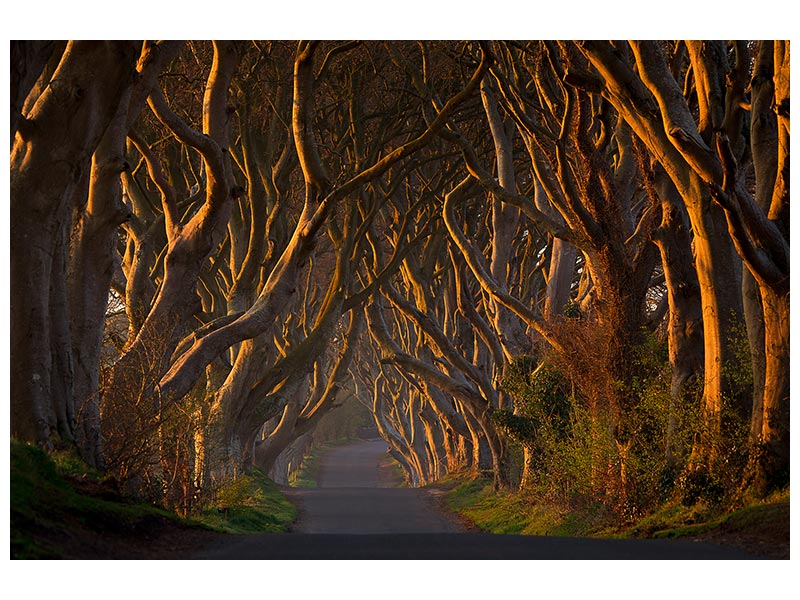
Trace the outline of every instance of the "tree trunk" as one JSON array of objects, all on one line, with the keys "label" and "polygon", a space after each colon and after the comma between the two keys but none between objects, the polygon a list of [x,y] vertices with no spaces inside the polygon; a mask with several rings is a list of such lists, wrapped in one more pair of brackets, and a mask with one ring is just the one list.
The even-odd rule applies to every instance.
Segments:
[{"label": "tree trunk", "polygon": [[[723,411],[730,409],[744,421],[748,418],[750,409],[744,392],[731,377],[732,369],[738,369],[732,347],[734,332],[741,320],[742,308],[741,283],[736,267],[741,261],[734,251],[730,238],[722,228],[721,215],[714,208],[705,206],[707,200],[697,203],[687,204],[695,233],[694,250],[703,311],[704,369],[703,409],[709,437],[706,441],[701,439],[694,456],[694,460],[711,468],[719,458],[713,448],[714,440],[718,442],[730,433],[723,429]],[[732,401],[730,406],[725,406],[726,397]],[[700,195],[707,196],[707,191],[697,191]]]},{"label": "tree trunk", "polygon": [[302,409],[306,390],[299,386],[297,391],[285,406],[280,420],[278,424],[265,440],[256,443],[254,451],[254,463],[267,474],[272,470],[279,456],[296,439],[295,430],[296,423]]},{"label": "tree trunk", "polygon": [[[545,318],[549,320],[555,317],[564,316],[564,311],[571,297],[572,287],[578,250],[573,244],[560,238],[556,237],[552,240],[548,270],[544,314]],[[556,208],[552,205],[539,181],[534,179],[534,202],[538,208],[556,222],[564,224],[564,220]],[[526,139],[526,145],[531,152],[536,152],[534,142],[530,139]]]},{"label": "tree trunk", "polygon": [[[492,221],[492,238],[490,272],[494,280],[507,292],[510,272],[513,265],[514,253],[513,241],[519,219],[519,208],[505,203],[499,198],[491,197]],[[515,128],[513,121],[504,122],[499,113],[495,96],[485,78],[481,84],[481,94],[494,144],[499,186],[513,193],[517,190],[514,169],[512,140]],[[530,344],[519,319],[509,310],[494,300],[494,315],[493,324],[504,353],[506,362],[529,351]],[[503,365],[498,365],[499,372],[503,373]]]},{"label": "tree trunk", "polygon": [[[49,447],[58,434],[50,387],[52,359],[52,329],[49,293],[52,277],[65,277],[65,271],[54,272],[54,242],[60,239],[59,231],[70,221],[70,203],[81,179],[90,167],[92,154],[117,109],[124,90],[132,81],[137,48],[134,42],[70,42],[50,84],[26,115],[14,143],[11,156],[11,218],[14,225],[11,231],[11,357],[12,363],[11,390],[12,435],[18,439],[34,442]],[[66,364],[72,360],[61,356],[59,363]],[[70,344],[58,344],[66,352]]]},{"label": "tree trunk", "polygon": [[[762,496],[789,483],[789,387],[790,365],[789,359],[790,313],[788,274],[787,280],[773,286],[747,273],[748,327],[753,358],[754,380],[755,389],[750,430],[751,459],[748,477],[752,478],[752,488]],[[752,81],[752,107],[751,132],[753,163],[756,179],[754,202],[777,226],[788,244],[789,142],[789,42],[762,41]]]},{"label": "tree trunk", "polygon": [[654,240],[660,251],[669,305],[669,312],[667,330],[670,363],[672,373],[670,387],[670,411],[665,454],[668,466],[677,466],[678,456],[689,450],[676,445],[675,434],[677,426],[676,404],[691,401],[689,385],[703,371],[703,327],[699,285],[691,251],[692,237],[687,214],[677,192],[664,173],[656,176],[656,184],[661,201],[662,219],[661,225],[654,233]]},{"label": "tree trunk", "polygon": [[139,76],[123,93],[117,110],[94,154],[86,203],[76,207],[67,280],[70,306],[70,329],[75,370],[72,398],[78,414],[77,442],[80,454],[87,463],[100,468],[104,466],[100,417],[100,363],[108,298],[113,274],[119,260],[116,250],[118,227],[132,215],[123,202],[120,175],[131,168],[126,159],[126,138],[131,124],[138,116],[165,62],[176,54],[179,44],[166,42],[145,45],[137,68]]},{"label": "tree trunk", "polygon": [[72,352],[69,327],[71,307],[69,302],[66,276],[69,250],[69,230],[68,223],[64,223],[56,234],[53,244],[53,262],[49,294],[49,307],[51,366],[49,389],[50,402],[54,410],[55,422],[55,432],[62,443],[71,444],[76,440],[76,412],[80,411],[80,405],[73,404],[73,386],[75,379],[75,362]]},{"label": "tree trunk", "polygon": [[603,95],[611,102],[667,173],[684,201],[694,234],[695,263],[700,289],[704,331],[704,382],[703,405],[707,434],[698,439],[693,462],[698,466],[712,468],[717,459],[713,446],[722,434],[723,398],[735,398],[734,411],[740,415],[750,410],[741,402],[742,394],[734,386],[729,375],[733,359],[730,342],[732,333],[742,308],[739,258],[734,251],[722,210],[711,202],[707,179],[722,178],[722,171],[719,161],[701,139],[681,89],[670,73],[661,49],[655,42],[630,42],[638,69],[638,75],[607,42],[582,42],[579,47],[599,71],[604,81]]},{"label": "tree trunk", "polygon": [[557,316],[564,316],[564,312],[568,305],[570,299],[577,255],[577,248],[571,243],[555,237],[552,244],[550,262],[548,270],[548,280],[544,312],[546,320]]},{"label": "tree trunk", "polygon": [[762,424],[764,394],[767,383],[766,377],[765,326],[764,322],[765,310],[762,301],[760,286],[749,270],[745,270],[743,274],[742,289],[744,316],[750,353],[753,383],[752,403],[750,429],[750,442],[756,444],[760,436]]},{"label": "tree trunk", "polygon": [[789,484],[790,443],[789,394],[790,368],[789,352],[790,324],[789,297],[766,288],[762,290],[763,295],[766,349],[766,379],[763,398],[763,411],[753,453],[755,465],[754,489],[762,495],[773,489],[780,488]]},{"label": "tree trunk", "polygon": [[130,87],[124,95],[117,112],[96,150],[93,158],[87,205],[77,208],[72,240],[68,274],[70,306],[70,326],[75,373],[72,397],[79,414],[78,433],[78,448],[83,459],[92,466],[103,468],[102,441],[99,406],[99,371],[107,304],[116,255],[117,227],[130,215],[121,198],[120,173],[128,167],[124,153],[130,95]]},{"label": "tree trunk", "polygon": [[54,53],[63,51],[62,44],[49,40],[22,41],[12,40],[10,44],[10,81],[11,113],[10,140],[12,149],[19,122],[23,119],[23,108],[30,93],[51,57]]}]

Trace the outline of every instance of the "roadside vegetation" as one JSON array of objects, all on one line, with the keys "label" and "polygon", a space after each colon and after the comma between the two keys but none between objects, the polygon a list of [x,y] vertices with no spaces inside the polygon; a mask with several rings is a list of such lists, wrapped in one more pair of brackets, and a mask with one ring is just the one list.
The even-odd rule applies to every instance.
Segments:
[{"label": "roadside vegetation", "polygon": [[[108,530],[143,531],[140,520],[168,518],[121,499],[123,493],[221,531],[280,531],[293,516],[276,486],[312,485],[324,445],[368,426],[385,441],[411,488],[466,475],[471,483],[452,494],[491,529],[511,532],[602,535],[636,530],[638,536],[712,521],[789,494],[790,470],[790,179],[790,44],[789,40],[353,40],[349,41],[233,40],[11,40],[10,262],[10,437],[44,449],[55,466],[12,475],[14,539],[23,540],[28,526],[59,530],[62,519],[87,530],[106,519]],[[80,495],[90,491],[125,507],[118,516]],[[17,449],[21,459],[44,467],[46,457]]]},{"label": "roadside vegetation", "polygon": [[215,501],[203,510],[197,518],[200,522],[219,531],[230,533],[284,533],[297,516],[297,509],[283,495],[276,484],[259,469],[254,467],[236,479],[229,481],[217,491]]},{"label": "roadside vegetation", "polygon": [[[613,425],[613,416],[574,385],[576,365],[600,387],[614,383],[586,356],[576,355],[572,365],[546,360],[538,362],[522,357],[512,363],[502,384],[514,400],[514,412],[496,410],[492,419],[508,438],[507,459],[515,484],[499,491],[491,478],[457,475],[437,482],[436,486],[447,491],[447,506],[487,532],[509,534],[604,537],[701,538],[737,546],[774,558],[788,558],[789,534],[789,486],[762,497],[737,484],[747,467],[747,427],[728,412],[726,433],[701,431],[699,405],[690,395],[701,393],[702,385],[696,385],[683,403],[675,402],[670,393],[670,375],[666,344],[650,335],[629,357],[635,376],[626,388],[637,397],[637,407],[625,421],[627,443],[623,447]],[[713,474],[696,467],[692,441],[699,431],[724,459]],[[743,337],[739,337],[740,359],[729,366],[745,386],[753,384],[744,354],[746,347]],[[607,469],[597,468],[599,463],[608,465]]]},{"label": "roadside vegetation", "polygon": [[462,476],[451,476],[437,482],[429,487],[444,491],[446,506],[466,519],[481,531],[499,534],[568,536],[572,537],[696,539],[736,547],[751,553],[770,558],[789,559],[789,527],[790,497],[788,490],[777,492],[764,499],[750,501],[736,508],[705,502],[688,506],[677,500],[666,502],[648,515],[622,523],[613,517],[613,513],[600,505],[587,505],[580,509],[568,510],[561,506],[539,503],[529,494],[519,491],[499,493],[494,490],[490,478],[474,479]]},{"label": "roadside vegetation", "polygon": [[215,500],[194,518],[187,519],[149,503],[137,501],[122,493],[114,481],[101,476],[70,453],[48,454],[34,446],[12,441],[10,454],[11,494],[11,557],[17,559],[92,558],[110,558],[115,557],[142,558],[172,557],[220,533],[257,533],[285,531],[296,515],[296,509],[283,496],[275,485],[258,470],[252,470],[219,490]]}]

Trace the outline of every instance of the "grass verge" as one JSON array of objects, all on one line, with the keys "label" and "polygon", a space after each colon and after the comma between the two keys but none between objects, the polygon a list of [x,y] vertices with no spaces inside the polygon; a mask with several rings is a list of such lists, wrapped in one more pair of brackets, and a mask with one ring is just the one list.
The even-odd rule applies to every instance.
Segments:
[{"label": "grass verge", "polygon": [[449,508],[465,517],[481,530],[488,532],[502,534],[539,535],[588,535],[593,528],[574,515],[565,514],[559,507],[532,504],[521,495],[513,492],[494,492],[490,481],[483,479],[454,479],[448,487],[446,501]]},{"label": "grass verge", "polygon": [[37,447],[12,441],[10,455],[10,505],[11,510],[10,527],[11,559],[32,559],[80,558],[85,559],[112,558],[180,558],[221,532],[241,533],[285,531],[296,516],[296,510],[264,474],[254,471],[239,479],[228,489],[224,489],[220,501],[197,519],[182,519],[171,512],[147,503],[138,502],[120,494],[111,482],[105,481],[73,456],[65,454],[48,455]]},{"label": "grass verge", "polygon": [[297,508],[283,496],[276,484],[272,481],[259,469],[253,468],[245,474],[229,482],[218,491],[214,506],[207,508],[197,519],[202,523],[216,530],[228,533],[274,533],[285,532],[297,516]]},{"label": "grass verge", "polygon": [[559,507],[539,505],[517,492],[494,492],[490,480],[449,477],[435,483],[432,487],[445,491],[447,507],[465,517],[482,531],[501,534],[541,535],[591,537],[689,538],[736,547],[754,554],[770,558],[789,558],[789,490],[777,493],[762,501],[757,501],[733,511],[726,512],[716,507],[699,504],[689,508],[678,503],[668,503],[653,513],[623,526],[615,525],[607,518],[602,506],[585,507],[579,511],[568,511]]},{"label": "grass verge", "polygon": [[103,545],[101,537],[120,538],[145,532],[164,523],[180,523],[180,519],[171,513],[148,504],[129,502],[107,485],[103,485],[88,471],[83,474],[83,480],[73,479],[77,469],[77,461],[68,458],[63,461],[63,468],[41,449],[12,441],[10,458],[11,468],[10,496],[11,512],[10,524],[11,558],[65,558],[71,556],[75,540],[82,539],[95,548]]}]

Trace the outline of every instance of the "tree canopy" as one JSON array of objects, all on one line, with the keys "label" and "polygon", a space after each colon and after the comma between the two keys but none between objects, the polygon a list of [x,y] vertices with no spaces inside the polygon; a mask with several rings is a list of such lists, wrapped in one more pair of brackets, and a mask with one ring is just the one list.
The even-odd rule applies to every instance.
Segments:
[{"label": "tree canopy", "polygon": [[489,475],[498,488],[521,487],[555,502],[600,501],[619,516],[644,511],[671,493],[688,502],[744,493],[763,494],[789,484],[789,42],[780,41],[261,41],[16,41],[11,43],[11,435],[48,449],[70,447],[135,491],[188,515],[226,480],[254,464],[284,482],[320,419],[351,397],[366,406],[411,485],[421,485],[458,471]]}]

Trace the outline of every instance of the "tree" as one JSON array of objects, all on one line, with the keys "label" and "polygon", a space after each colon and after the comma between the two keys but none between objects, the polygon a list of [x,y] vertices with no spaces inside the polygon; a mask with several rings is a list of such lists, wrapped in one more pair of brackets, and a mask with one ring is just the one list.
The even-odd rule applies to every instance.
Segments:
[{"label": "tree", "polygon": [[[352,390],[367,407],[413,486],[462,470],[492,478],[497,488],[542,481],[557,455],[542,437],[582,454],[587,471],[557,480],[589,494],[624,513],[642,508],[659,467],[679,481],[742,477],[737,422],[749,425],[749,466],[743,482],[761,494],[788,481],[788,284],[789,44],[784,42],[414,42],[15,42],[12,46],[12,361],[12,435],[47,447],[75,444],[88,462],[186,514],[222,481],[255,464],[288,481],[295,454],[307,448],[312,430]],[[701,386],[703,422],[691,432],[678,416],[692,409]]]},{"label": "tree", "polygon": [[[19,119],[11,153],[11,218],[14,223],[11,239],[11,359],[14,366],[11,382],[12,435],[19,439],[36,443],[49,448],[61,441],[68,443],[74,439],[81,406],[75,406],[72,394],[73,364],[66,276],[72,208],[84,204],[92,169],[92,156],[133,84],[138,47],[135,42],[70,42],[66,47],[57,68],[40,94]],[[92,460],[92,449],[87,447],[87,459]]]},{"label": "tree", "polygon": [[[742,312],[737,273],[731,269],[739,262],[731,256],[734,247],[759,284],[764,303],[765,341],[766,368],[764,405],[752,412],[752,418],[766,424],[751,442],[759,489],[766,490],[784,480],[788,464],[788,379],[788,247],[784,232],[788,232],[786,144],[788,133],[787,44],[777,43],[770,59],[768,51],[760,57],[773,63],[775,87],[773,102],[780,133],[771,139],[757,134],[747,145],[744,133],[745,88],[752,64],[747,44],[733,44],[730,76],[726,77],[727,51],[724,42],[700,42],[675,45],[675,63],[689,66],[699,114],[697,120],[677,78],[687,72],[669,67],[667,46],[658,43],[632,42],[629,49],[596,41],[578,45],[602,77],[594,89],[612,103],[668,174],[686,206],[695,236],[696,265],[703,307],[705,356],[704,377],[704,408],[713,432],[722,428],[723,397],[732,392],[724,367],[731,362],[729,337],[734,317]],[[757,205],[745,184],[744,170],[751,156],[760,169],[753,175],[773,190],[768,213]],[[772,120],[762,101],[756,104],[761,113],[750,116],[753,123]],[[698,448],[698,460],[708,462],[715,459],[709,445]],[[751,412],[740,405],[739,412]],[[756,423],[750,430],[760,430]]]}]

